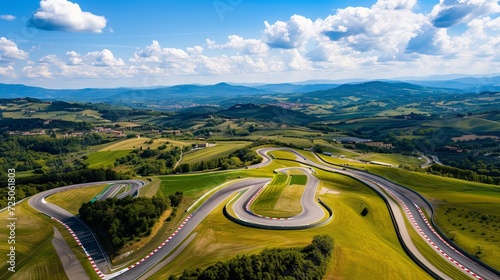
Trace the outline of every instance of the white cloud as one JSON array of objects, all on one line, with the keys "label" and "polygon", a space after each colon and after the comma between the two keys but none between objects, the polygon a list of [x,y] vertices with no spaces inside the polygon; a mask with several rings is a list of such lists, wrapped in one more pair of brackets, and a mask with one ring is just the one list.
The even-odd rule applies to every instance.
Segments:
[{"label": "white cloud", "polygon": [[425,15],[414,13],[412,10],[417,2],[410,0],[406,1],[402,0],[396,1],[380,0],[370,8],[360,7],[350,7],[343,9],[339,9],[335,15],[328,16],[325,20],[317,20],[316,25],[319,26],[320,32],[340,45],[349,47],[356,51],[364,52],[377,51],[395,53],[400,52],[411,38],[415,36],[421,26],[427,21]]},{"label": "white cloud", "polygon": [[49,69],[49,65],[39,65],[35,66],[27,66],[23,67],[22,71],[25,77],[30,78],[46,78],[44,79],[52,78],[52,74]]},{"label": "white cloud", "polygon": [[24,60],[28,58],[28,53],[22,50],[18,49],[17,45],[12,41],[9,40],[4,37],[0,37],[0,62],[4,61],[5,62],[10,62],[14,59]]},{"label": "white cloud", "polygon": [[497,51],[500,47],[500,17],[493,19],[489,17],[485,17],[473,20],[467,24],[468,29],[460,38],[468,44],[468,50],[474,50],[474,54],[476,58],[481,60],[490,59],[494,61],[500,61],[500,53]]},{"label": "white cloud", "polygon": [[434,27],[441,28],[447,28],[462,22],[468,22],[474,19],[491,14],[500,12],[500,6],[497,0],[440,0],[440,3],[434,6],[429,16]]},{"label": "white cloud", "polygon": [[229,35],[228,38],[228,42],[224,44],[220,45],[215,43],[215,42],[208,39],[206,41],[209,49],[221,49],[223,50],[232,49],[243,52],[245,54],[265,54],[269,49],[268,45],[264,44],[261,40],[253,39],[245,39],[237,35]]},{"label": "white cloud", "polygon": [[299,15],[293,15],[288,22],[277,21],[273,24],[269,24],[266,20],[265,23],[266,29],[263,31],[264,41],[266,43],[272,48],[292,49],[293,48],[302,47],[307,40],[314,34],[315,30],[313,22],[309,19]]},{"label": "white cloud", "polygon": [[69,51],[71,52],[67,52],[66,55],[68,58],[68,65],[79,65],[83,63],[83,59],[82,59],[80,54],[79,54],[74,51]]},{"label": "white cloud", "polygon": [[[139,63],[141,62],[156,63],[163,63],[177,61],[187,59],[190,55],[183,50],[175,48],[162,48],[157,40],[153,40],[152,44],[137,52],[134,55],[129,61]],[[194,47],[189,50],[190,52],[195,53],[201,53],[203,49],[200,47]]]},{"label": "white cloud", "polygon": [[12,21],[16,19],[16,17],[12,15],[8,14],[4,14],[6,15],[0,15],[0,19],[2,19],[8,21]]},{"label": "white cloud", "polygon": [[123,66],[125,65],[124,61],[120,58],[115,58],[113,54],[110,50],[106,49],[104,49],[101,51],[90,52],[86,55],[85,55],[84,59],[91,61],[90,64],[94,66],[114,67],[118,67]]},{"label": "white cloud", "polygon": [[128,77],[133,77],[136,70],[132,67],[128,67],[121,58],[116,58],[111,51],[106,48],[101,51],[95,51],[82,55],[74,51],[70,51],[66,53],[67,60],[62,59],[56,55],[52,54],[47,55],[41,58],[36,62],[31,62],[21,70],[23,75],[28,78],[77,78],[105,78]]},{"label": "white cloud", "polygon": [[193,55],[200,55],[202,54],[204,49],[202,49],[204,48],[200,46],[196,46],[194,47],[189,47],[186,49],[188,54]]},{"label": "white cloud", "polygon": [[6,66],[8,67],[0,67],[0,77],[3,76],[9,78],[16,78],[17,76],[17,75],[13,66],[11,65]]},{"label": "white cloud", "polygon": [[98,16],[91,13],[82,11],[79,5],[65,0],[42,0],[38,9],[33,15],[31,19],[28,22],[28,26],[44,30],[53,31],[82,32],[88,32],[101,33],[106,26],[106,18],[103,16]]},{"label": "white cloud", "polygon": [[429,55],[440,55],[455,56],[461,53],[466,51],[466,42],[462,41],[460,37],[451,38],[448,34],[447,29],[442,29],[431,26],[427,26],[422,29],[421,33],[416,36],[409,41],[406,50],[407,53],[415,53]]}]

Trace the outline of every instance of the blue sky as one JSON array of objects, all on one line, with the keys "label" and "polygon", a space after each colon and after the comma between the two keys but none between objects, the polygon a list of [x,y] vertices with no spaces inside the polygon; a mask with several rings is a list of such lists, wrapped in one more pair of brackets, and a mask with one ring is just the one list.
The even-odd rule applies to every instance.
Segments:
[{"label": "blue sky", "polygon": [[378,79],[456,74],[487,75],[500,73],[500,52],[496,51],[500,46],[500,6],[498,1],[486,0],[418,0],[292,1],[207,0],[203,1],[105,1],[73,0],[13,1],[0,0],[0,83],[17,83],[54,88],[109,87],[130,86],[138,87],[192,83],[212,84],[220,82],[257,83],[293,82],[317,79]]}]

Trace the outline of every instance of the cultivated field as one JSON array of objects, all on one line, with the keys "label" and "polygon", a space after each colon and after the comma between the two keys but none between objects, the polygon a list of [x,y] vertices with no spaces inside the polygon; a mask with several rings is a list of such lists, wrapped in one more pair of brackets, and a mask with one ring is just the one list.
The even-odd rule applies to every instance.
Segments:
[{"label": "cultivated field", "polygon": [[131,150],[114,150],[112,151],[104,151],[96,152],[88,154],[88,157],[84,162],[89,164],[88,168],[95,168],[113,166],[116,160],[117,159],[125,156],[131,152]]},{"label": "cultivated field", "polygon": [[225,142],[217,142],[215,146],[210,147],[206,148],[201,148],[184,153],[182,163],[193,163],[201,161],[227,156],[239,149],[241,149],[251,144],[251,142],[243,141],[231,141]]},{"label": "cultivated field", "polygon": [[191,145],[191,143],[187,142],[173,140],[164,138],[154,139],[153,143],[147,143],[152,139],[148,138],[132,138],[117,142],[105,147],[101,148],[100,152],[101,151],[113,151],[126,150],[130,150],[142,147],[144,149],[150,148],[154,149],[164,144],[168,146],[172,145],[184,147],[185,146]]}]

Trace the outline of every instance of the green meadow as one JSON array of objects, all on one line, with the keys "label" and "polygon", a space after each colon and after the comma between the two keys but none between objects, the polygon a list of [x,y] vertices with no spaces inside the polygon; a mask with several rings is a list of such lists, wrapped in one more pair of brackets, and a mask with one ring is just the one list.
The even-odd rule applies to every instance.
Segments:
[{"label": "green meadow", "polygon": [[239,149],[241,149],[251,144],[251,142],[241,141],[232,141],[230,142],[217,142],[215,146],[206,148],[202,148],[194,150],[184,153],[182,163],[195,163],[200,161],[212,159],[227,156]]},{"label": "green meadow", "polygon": [[113,151],[105,151],[95,152],[88,154],[87,158],[84,162],[88,164],[89,164],[88,168],[96,168],[103,167],[114,166],[115,160],[119,158],[124,157],[129,154],[132,150],[115,150]]}]

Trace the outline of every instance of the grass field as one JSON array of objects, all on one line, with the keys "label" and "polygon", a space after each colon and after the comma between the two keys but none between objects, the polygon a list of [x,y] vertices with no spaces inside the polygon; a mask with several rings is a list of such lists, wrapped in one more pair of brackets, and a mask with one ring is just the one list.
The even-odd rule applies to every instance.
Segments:
[{"label": "grass field", "polygon": [[251,206],[251,210],[255,213],[260,214],[265,216],[276,217],[287,217],[294,216],[287,213],[282,213],[282,211],[276,210],[274,208],[288,184],[288,174],[278,173],[268,185],[264,189],[257,197],[254,201]]},{"label": "grass field", "polygon": [[297,157],[295,154],[291,153],[288,151],[284,151],[276,150],[278,151],[274,151],[270,152],[270,156],[271,155],[276,159],[285,159],[296,160],[296,156]]},{"label": "grass field", "polygon": [[99,151],[110,151],[127,150],[131,150],[136,148],[143,147],[143,149],[149,148],[154,149],[164,144],[167,144],[167,146],[173,145],[182,147],[187,146],[192,144],[189,142],[178,141],[165,138],[154,139],[153,143],[146,143],[152,139],[148,138],[132,138],[130,139],[126,139],[112,144],[104,147]]},{"label": "grass field", "polygon": [[84,162],[89,164],[88,168],[93,168],[113,166],[116,160],[117,159],[125,156],[131,152],[131,150],[114,150],[112,151],[105,151],[95,152],[88,154],[88,158]]},{"label": "grass field", "polygon": [[252,211],[258,214],[271,217],[282,218],[291,217],[300,214],[302,211],[302,207],[300,203],[300,200],[305,189],[305,185],[307,182],[307,176],[303,175],[294,175],[278,173],[269,185],[265,187],[261,194],[256,199],[251,206]]},{"label": "grass field", "polygon": [[430,122],[431,125],[439,127],[449,127],[474,133],[479,133],[487,131],[492,132],[496,132],[500,131],[500,122],[481,118],[453,118],[455,119],[443,120],[438,120]]},{"label": "grass field", "polygon": [[79,209],[84,202],[88,202],[100,192],[103,190],[106,185],[100,185],[98,186],[94,186],[74,189],[61,192],[57,193],[46,198],[46,201],[57,205],[61,207],[71,213],[77,215]]},{"label": "grass field", "polygon": [[[154,276],[165,280],[170,274],[180,274],[185,268],[205,267],[216,262],[241,254],[260,252],[263,248],[305,246],[316,234],[329,234],[334,238],[335,246],[333,257],[328,267],[325,279],[361,279],[366,278],[368,273],[372,279],[431,279],[409,259],[401,248],[397,239],[385,205],[376,194],[356,181],[339,175],[318,171],[318,176],[325,181],[323,186],[341,193],[337,194],[323,194],[322,199],[334,210],[334,220],[326,226],[308,230],[286,231],[265,231],[241,226],[227,220],[221,213],[222,205],[213,211],[195,230],[198,234],[180,255]],[[370,213],[365,218],[360,215],[360,206],[370,207]]]},{"label": "grass field", "polygon": [[104,120],[100,117],[103,115],[94,110],[85,110],[83,111],[70,112],[68,111],[58,111],[42,112],[27,113],[20,111],[9,111],[3,112],[4,118],[11,118],[15,119],[24,118],[38,118],[46,120],[51,119],[60,119],[66,121],[80,122],[84,121],[91,122],[103,122]]},{"label": "grass field", "polygon": [[158,177],[161,183],[159,191],[166,196],[173,194],[177,191],[182,191],[184,195],[190,198],[199,198],[207,191],[221,184],[231,180],[253,176],[258,177],[267,176],[271,177],[271,175],[254,170],[240,170],[236,171],[226,171],[206,174],[176,175],[170,176]]},{"label": "grass field", "polygon": [[292,185],[306,185],[307,181],[307,176],[305,175],[291,175],[290,181],[289,184]]},{"label": "grass field", "polygon": [[183,158],[182,163],[193,163],[201,161],[206,160],[217,158],[230,155],[230,154],[239,149],[241,149],[251,144],[251,142],[241,141],[235,141],[233,142],[217,142],[216,146],[205,148],[198,149],[196,150],[190,151],[184,154]]},{"label": "grass field", "polygon": [[387,163],[391,164],[395,166],[399,166],[401,164],[408,164],[418,166],[425,163],[427,161],[424,159],[419,159],[416,157],[408,156],[397,154],[387,154],[373,153],[369,153],[369,154],[356,157],[357,160],[368,161],[375,161]]}]

